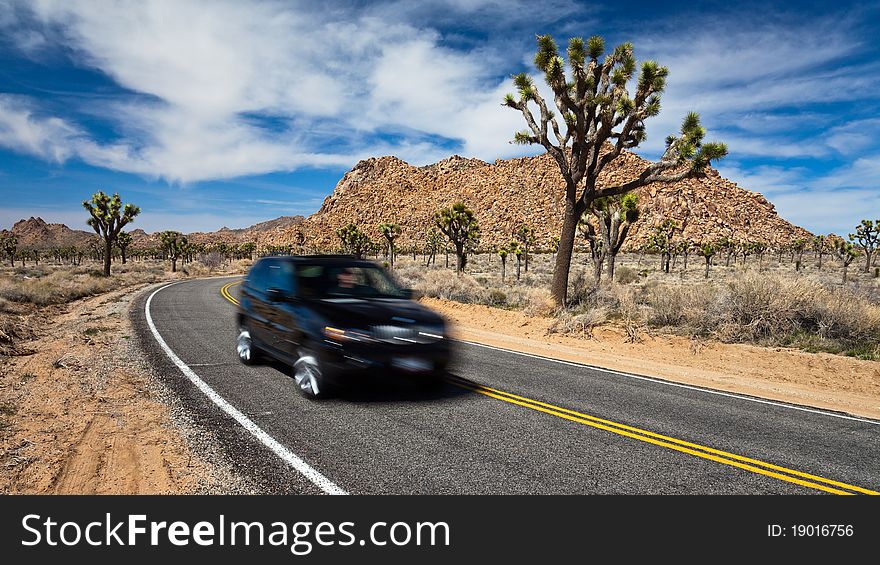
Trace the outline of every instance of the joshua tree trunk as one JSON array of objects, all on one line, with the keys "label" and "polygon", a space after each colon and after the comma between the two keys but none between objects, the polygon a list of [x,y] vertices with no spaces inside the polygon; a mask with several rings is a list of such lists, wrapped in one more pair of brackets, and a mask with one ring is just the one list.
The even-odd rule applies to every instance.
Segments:
[{"label": "joshua tree trunk", "polygon": [[171,258],[172,264],[172,273],[175,273],[176,271],[177,258],[178,257],[174,256]]},{"label": "joshua tree trunk", "polygon": [[103,261],[103,272],[104,276],[110,276],[111,267],[111,263],[112,245],[113,243],[108,237],[105,241],[105,247]]},{"label": "joshua tree trunk", "polygon": [[[568,282],[576,232],[578,222],[584,210],[575,204],[572,198],[567,198],[559,244],[557,251],[551,288],[551,293],[556,304],[565,305],[567,301]],[[574,192],[576,187],[572,186],[566,190]]]},{"label": "joshua tree trunk", "polygon": [[502,283],[504,283],[506,272],[506,257],[501,257],[502,269]]},{"label": "joshua tree trunk", "polygon": [[706,258],[705,256],[705,278],[709,278],[710,265],[711,261],[711,256],[707,256]]},{"label": "joshua tree trunk", "polygon": [[615,266],[616,260],[616,256],[612,253],[608,253],[606,260],[608,275],[610,281],[614,281]]},{"label": "joshua tree trunk", "polygon": [[464,249],[464,243],[460,244],[456,244],[455,249],[457,261],[456,262],[457,274],[460,274],[464,272],[466,266],[467,258]]}]

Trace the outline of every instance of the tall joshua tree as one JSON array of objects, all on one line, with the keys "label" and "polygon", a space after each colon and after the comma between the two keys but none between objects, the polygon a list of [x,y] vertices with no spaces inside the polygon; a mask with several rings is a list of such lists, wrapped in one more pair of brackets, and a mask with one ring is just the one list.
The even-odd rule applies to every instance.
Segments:
[{"label": "tall joshua tree", "polygon": [[606,252],[605,257],[609,279],[613,281],[614,277],[616,258],[629,232],[632,225],[639,217],[639,211],[637,207],[638,197],[635,193],[628,193],[621,196],[605,197],[594,200],[590,210],[597,220],[599,230]]},{"label": "tall joshua tree", "polygon": [[856,240],[867,258],[863,271],[867,273],[871,267],[873,255],[877,249],[880,242],[880,219],[875,221],[869,220],[861,220],[860,224],[856,227],[856,233],[849,235],[850,239]]},{"label": "tall joshua tree", "polygon": [[660,252],[661,256],[661,269],[668,274],[670,270],[670,264],[674,246],[675,246],[674,235],[678,228],[678,224],[675,220],[667,219],[660,224],[654,227],[654,231],[649,238],[649,243],[650,247]]},{"label": "tall joshua tree", "polygon": [[355,255],[359,259],[363,258],[364,254],[372,247],[372,242],[367,234],[363,233],[355,224],[350,224],[338,229],[336,232],[342,243],[343,252]]},{"label": "tall joshua tree", "polygon": [[187,249],[188,242],[186,237],[179,232],[171,230],[167,230],[160,233],[160,241],[163,249],[168,257],[172,262],[172,272],[176,272],[177,261],[181,258]]},{"label": "tall joshua tree", "polygon": [[660,112],[660,96],[665,87],[668,69],[650,60],[642,64],[634,94],[630,95],[627,85],[637,71],[632,43],[623,43],[602,59],[605,49],[604,39],[596,35],[586,41],[577,37],[569,40],[567,53],[570,75],[566,75],[566,65],[551,35],[537,36],[537,51],[534,62],[552,91],[558,115],[550,109],[529,75],[521,73],[512,78],[520,96],[506,95],[503,104],[522,113],[529,128],[514,135],[516,143],[542,145],[557,163],[565,183],[565,206],[551,289],[552,295],[558,306],[566,303],[569,272],[578,222],[595,198],[620,195],[655,182],[673,182],[701,174],[711,161],[727,154],[726,146],[720,143],[704,143],[705,132],[697,113],[689,113],[683,120],[679,135],[666,137],[666,149],[658,162],[647,165],[635,178],[623,183],[599,187],[598,179],[604,168],[618,157],[624,149],[636,148],[646,138],[645,121]]},{"label": "tall joshua tree", "polygon": [[122,228],[133,220],[140,212],[139,207],[131,204],[123,205],[117,192],[111,197],[100,191],[93,195],[90,201],[83,201],[83,206],[90,214],[90,218],[86,221],[103,240],[103,276],[109,276],[111,268],[111,259],[113,247]]},{"label": "tall joshua tree", "polygon": [[456,202],[450,207],[436,212],[434,216],[434,222],[436,226],[447,238],[454,247],[457,259],[456,270],[459,274],[463,272],[466,266],[468,251],[479,243],[480,231],[478,222],[473,212],[462,202]]},{"label": "tall joshua tree", "polygon": [[604,262],[605,264],[606,249],[603,241],[594,226],[589,215],[585,214],[579,222],[578,229],[582,236],[587,240],[591,255],[594,271],[594,278],[596,286],[600,284]]},{"label": "tall joshua tree", "polygon": [[16,236],[11,234],[7,235],[3,235],[0,241],[0,245],[2,245],[2,251],[5,256],[9,258],[11,267],[14,267],[18,241]]},{"label": "tall joshua tree", "polygon": [[801,238],[800,239],[794,240],[791,245],[796,257],[795,265],[796,271],[800,271],[802,264],[803,254],[808,242],[807,239]]},{"label": "tall joshua tree", "polygon": [[126,264],[127,254],[127,249],[132,241],[132,237],[129,232],[121,231],[118,235],[116,241],[116,246],[120,251],[121,260],[122,264]]},{"label": "tall joshua tree", "polygon": [[427,257],[426,262],[426,266],[430,266],[432,263],[436,265],[436,256],[438,252],[444,248],[442,237],[440,233],[434,226],[426,233],[426,238],[425,249]]},{"label": "tall joshua tree", "polygon": [[827,251],[827,245],[826,236],[822,235],[818,235],[814,237],[812,242],[813,248],[816,253],[818,260],[817,268],[820,270],[822,269],[822,260],[824,255]]},{"label": "tall joshua tree", "polygon": [[850,242],[839,240],[834,243],[834,252],[838,259],[840,259],[843,267],[843,283],[845,284],[848,279],[848,267],[856,257],[858,257],[859,253],[855,246]]},{"label": "tall joshua tree", "polygon": [[391,268],[394,268],[394,257],[395,259],[394,243],[395,239],[401,235],[401,228],[398,224],[392,223],[380,223],[378,227],[379,231],[386,241],[387,247],[387,252]]},{"label": "tall joshua tree", "polygon": [[521,224],[514,234],[515,239],[520,243],[519,247],[521,250],[524,263],[524,267],[525,273],[528,273],[530,250],[536,241],[536,237],[534,229],[525,224]]},{"label": "tall joshua tree", "polygon": [[717,243],[713,242],[702,242],[697,249],[697,251],[705,260],[705,278],[709,278],[710,265],[713,257],[717,252],[719,248]]},{"label": "tall joshua tree", "polygon": [[509,251],[506,247],[501,247],[496,251],[500,259],[502,268],[501,272],[502,284],[505,280],[506,270],[506,264]]}]

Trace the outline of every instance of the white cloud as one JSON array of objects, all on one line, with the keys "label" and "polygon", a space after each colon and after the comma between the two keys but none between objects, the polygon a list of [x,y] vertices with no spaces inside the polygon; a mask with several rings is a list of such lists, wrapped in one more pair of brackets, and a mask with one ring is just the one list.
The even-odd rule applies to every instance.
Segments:
[{"label": "white cloud", "polygon": [[[506,27],[526,26],[531,34],[558,15],[575,21],[592,13],[566,0],[536,12],[526,3],[451,1],[431,4],[392,2],[366,7],[218,0],[208,4],[191,0],[97,3],[85,0],[44,0],[0,7],[0,30],[18,30],[12,38],[27,53],[61,44],[74,59],[107,75],[132,94],[75,109],[112,125],[117,138],[99,143],[82,125],[41,112],[37,102],[0,96],[0,145],[57,162],[75,157],[96,166],[184,183],[309,167],[349,167],[361,158],[392,153],[416,165],[437,161],[453,151],[491,161],[541,150],[508,144],[514,133],[525,125],[517,112],[501,106],[502,96],[513,88],[504,72],[533,71],[531,38],[527,49],[501,36]],[[787,22],[765,18],[655,28],[631,36],[640,59],[655,58],[671,70],[660,116],[649,121],[644,154],[657,154],[687,111],[700,110],[712,137],[729,143],[731,163],[722,162],[722,172],[747,188],[778,196],[857,180],[856,174],[877,178],[873,160],[862,158],[836,176],[810,180],[807,171],[770,167],[746,169],[731,160],[741,156],[824,159],[870,149],[877,129],[876,119],[833,125],[831,116],[809,107],[812,102],[854,101],[873,94],[877,64],[855,67],[845,60],[860,48],[848,22]],[[465,27],[494,27],[495,35],[468,51],[455,50],[436,28],[436,22],[457,20]],[[793,197],[789,219],[800,221]],[[37,25],[23,26],[24,12]],[[450,151],[450,138],[462,146]]]}]

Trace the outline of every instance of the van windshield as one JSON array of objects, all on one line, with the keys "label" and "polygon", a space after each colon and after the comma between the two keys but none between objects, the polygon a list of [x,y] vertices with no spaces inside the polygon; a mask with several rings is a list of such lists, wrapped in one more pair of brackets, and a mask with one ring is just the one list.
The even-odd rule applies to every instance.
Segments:
[{"label": "van windshield", "polygon": [[349,265],[302,264],[297,266],[297,282],[298,294],[303,298],[319,299],[328,298],[405,298],[406,294],[379,266]]}]

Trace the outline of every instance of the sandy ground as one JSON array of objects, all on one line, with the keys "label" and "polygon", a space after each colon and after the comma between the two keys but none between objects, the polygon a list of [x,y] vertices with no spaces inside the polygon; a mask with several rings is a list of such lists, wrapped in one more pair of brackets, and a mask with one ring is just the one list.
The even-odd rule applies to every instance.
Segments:
[{"label": "sandy ground", "polygon": [[438,311],[455,323],[455,332],[460,339],[565,360],[583,363],[667,380],[873,418],[880,419],[880,362],[859,360],[838,355],[803,352],[791,349],[761,347],[704,340],[694,340],[674,336],[642,334],[637,342],[629,344],[623,329],[606,326],[595,329],[592,338],[569,336],[547,333],[554,320],[544,317],[530,317],[520,312],[478,305],[471,305],[430,298],[421,298],[422,303]]},{"label": "sandy ground", "polygon": [[225,490],[221,485],[228,479],[196,454],[173,419],[162,390],[135,346],[128,311],[133,298],[143,286],[139,285],[44,310],[36,314],[36,339],[24,344],[27,354],[0,359],[0,493],[117,494],[193,493]]}]

